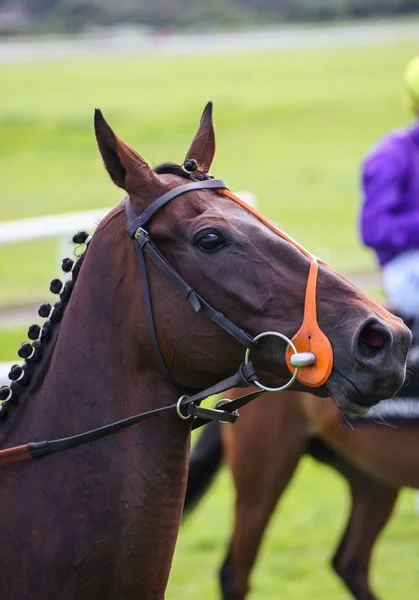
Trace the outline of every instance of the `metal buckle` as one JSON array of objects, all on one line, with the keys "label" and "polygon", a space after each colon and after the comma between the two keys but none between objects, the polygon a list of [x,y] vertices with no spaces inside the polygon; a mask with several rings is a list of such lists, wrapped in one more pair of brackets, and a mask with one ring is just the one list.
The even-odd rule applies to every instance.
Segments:
[{"label": "metal buckle", "polygon": [[221,407],[231,402],[226,399],[222,399],[217,401],[213,408],[201,407],[193,403],[189,405],[189,413],[196,419],[202,419],[208,421],[217,421],[224,424],[235,422],[239,416],[238,410],[228,412]]},{"label": "metal buckle", "polygon": [[[253,341],[256,342],[265,337],[273,336],[281,339],[289,345],[293,351],[290,361],[295,370],[290,379],[287,383],[279,387],[274,388],[266,386],[257,380],[253,381],[254,385],[265,391],[273,392],[276,391],[282,391],[288,389],[294,382],[298,374],[299,368],[313,364],[315,362],[316,358],[314,354],[310,352],[299,353],[291,340],[286,336],[278,332],[268,331],[257,335]],[[249,347],[246,351],[244,360],[245,364],[248,364],[251,350]]]},{"label": "metal buckle", "polygon": [[[219,422],[222,424],[226,424],[230,423],[235,421],[239,416],[239,413],[237,409],[229,413],[227,410],[228,415],[231,415],[230,420],[220,420]],[[215,403],[214,408],[214,409],[218,410],[222,407],[229,404],[232,401],[228,399],[220,399]],[[231,417],[235,417],[233,421]]]},{"label": "metal buckle", "polygon": [[[176,406],[176,410],[178,415],[180,419],[185,420],[187,420],[192,417],[192,414],[188,413],[187,415],[184,415],[181,410],[181,405],[183,401],[189,398],[190,397],[186,395],[182,395],[178,400]],[[188,411],[189,409],[189,404],[188,406]]]},{"label": "metal buckle", "polygon": [[147,231],[141,226],[135,231],[134,238],[136,240],[137,240],[141,247],[142,248],[143,248],[145,244],[149,242],[150,238],[148,231]]}]

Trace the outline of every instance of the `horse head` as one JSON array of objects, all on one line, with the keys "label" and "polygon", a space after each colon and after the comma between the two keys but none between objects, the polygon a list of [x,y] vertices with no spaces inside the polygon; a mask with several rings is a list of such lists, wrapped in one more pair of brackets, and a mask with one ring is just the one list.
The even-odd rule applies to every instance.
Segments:
[{"label": "horse head", "polygon": [[[297,349],[312,350],[316,358],[315,364],[303,367],[295,383],[296,387],[310,387],[315,394],[332,396],[339,407],[349,412],[362,413],[371,405],[394,394],[404,381],[406,358],[411,339],[410,333],[403,323],[369,298],[344,278],[322,263],[263,217],[246,206],[225,189],[196,189],[192,186],[155,211],[147,222],[147,232],[165,259],[202,298],[252,337],[265,332],[278,332],[296,341]],[[169,281],[156,269],[150,268],[150,286],[158,343],[168,370],[178,385],[189,388],[202,388],[235,371],[242,358],[242,349],[235,339],[206,319],[201,312],[195,312]],[[215,137],[211,102],[203,113],[200,125],[182,165],[166,163],[153,170],[140,155],[116,136],[98,110],[95,119],[97,141],[107,170],[114,183],[126,191],[133,211],[141,215],[158,199],[188,182],[207,181],[215,152]],[[252,358],[260,380],[267,386],[282,386],[293,370],[286,356],[286,343],[278,336],[271,335],[259,341],[252,349]],[[140,277],[132,273],[133,288],[140,289]],[[138,339],[145,338],[138,330]]]}]

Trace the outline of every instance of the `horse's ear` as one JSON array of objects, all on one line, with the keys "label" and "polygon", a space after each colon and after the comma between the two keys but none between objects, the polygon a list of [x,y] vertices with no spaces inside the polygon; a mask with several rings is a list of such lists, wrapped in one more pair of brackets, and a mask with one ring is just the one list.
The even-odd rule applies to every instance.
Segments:
[{"label": "horse's ear", "polygon": [[184,160],[195,159],[199,166],[200,170],[208,173],[215,155],[216,146],[215,145],[215,133],[212,115],[212,102],[208,102],[201,117],[200,125]]},{"label": "horse's ear", "polygon": [[119,187],[127,191],[133,201],[142,197],[144,199],[149,198],[153,199],[153,192],[160,193],[162,184],[157,174],[153,171],[142,157],[132,148],[115,135],[112,129],[106,121],[101,111],[96,108],[94,118],[95,132],[99,150],[103,159],[105,167],[114,183]]},{"label": "horse's ear", "polygon": [[95,109],[94,120],[95,133],[97,142],[105,167],[114,183],[120,188],[125,189],[126,181],[126,171],[119,156],[118,149],[118,139],[111,128],[106,121],[102,113],[99,109]]}]

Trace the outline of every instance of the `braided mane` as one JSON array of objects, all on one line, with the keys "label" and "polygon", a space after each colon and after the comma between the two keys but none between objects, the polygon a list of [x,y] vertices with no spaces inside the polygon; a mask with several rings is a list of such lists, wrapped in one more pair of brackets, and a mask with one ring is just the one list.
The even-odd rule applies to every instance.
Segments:
[{"label": "braided mane", "polygon": [[[32,342],[23,342],[18,351],[18,356],[25,362],[13,365],[9,373],[10,384],[0,388],[0,420],[4,420],[7,416],[11,416],[12,408],[19,405],[23,395],[31,384],[35,384],[40,372],[38,365],[57,336],[60,323],[78,277],[91,237],[87,232],[81,231],[73,236],[72,241],[82,249],[82,253],[76,248],[75,253],[77,261],[65,257],[62,262],[62,270],[66,273],[71,273],[71,279],[64,283],[59,279],[52,279],[49,290],[60,298],[52,307],[50,303],[42,303],[38,311],[39,316],[46,319],[42,326],[35,324],[31,325],[28,330],[28,337]],[[158,174],[173,174],[189,180],[196,181],[211,179],[211,175],[200,170],[197,161],[189,159],[182,165],[171,162],[166,162],[156,166],[154,170]]]},{"label": "braided mane", "polygon": [[4,419],[9,416],[12,408],[19,405],[23,393],[27,390],[29,385],[35,383],[39,372],[38,365],[48,349],[61,321],[66,307],[69,301],[83,262],[90,238],[89,234],[81,231],[73,235],[73,242],[82,249],[82,254],[78,253],[78,257],[76,261],[66,257],[62,262],[62,268],[65,273],[71,273],[71,279],[64,283],[59,279],[52,279],[49,290],[54,294],[58,295],[60,299],[52,307],[50,303],[42,303],[38,312],[39,316],[46,319],[42,326],[35,324],[30,326],[28,330],[28,338],[33,342],[23,342],[18,351],[18,356],[24,360],[23,364],[14,364],[9,373],[10,385],[0,387],[0,419]]}]

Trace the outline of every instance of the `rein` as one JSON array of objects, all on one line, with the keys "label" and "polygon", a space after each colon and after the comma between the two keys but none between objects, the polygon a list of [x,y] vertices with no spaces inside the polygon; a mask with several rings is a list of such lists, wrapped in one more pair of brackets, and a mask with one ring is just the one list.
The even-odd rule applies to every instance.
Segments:
[{"label": "rein", "polygon": [[194,418],[192,429],[196,429],[204,425],[210,420],[218,420],[224,423],[234,423],[239,416],[237,410],[262,394],[262,391],[253,392],[231,401],[227,400],[219,400],[213,409],[202,408],[195,404],[210,396],[218,394],[234,387],[245,387],[254,384],[257,378],[252,364],[242,364],[236,374],[199,393],[189,397],[181,396],[176,403],[141,413],[113,423],[70,437],[46,441],[29,443],[0,451],[0,465],[9,463],[18,462],[33,458],[38,458],[53,453],[70,449],[97,440],[141,422],[153,416],[176,410],[178,416],[183,420]]},{"label": "rein", "polygon": [[[175,387],[179,388],[165,362],[157,339],[145,255],[165,275],[190,303],[195,312],[202,312],[246,348],[245,361],[234,375],[209,388],[189,396],[183,394],[176,403],[155,409],[70,437],[48,441],[34,442],[0,451],[0,464],[10,463],[43,456],[75,447],[94,441],[143,421],[153,416],[176,410],[178,417],[185,421],[193,418],[192,429],[196,429],[211,420],[216,420],[222,423],[234,423],[239,416],[237,410],[259,396],[265,391],[277,391],[287,389],[297,379],[307,386],[316,387],[322,385],[330,375],[333,364],[333,355],[330,342],[318,325],[316,313],[316,290],[318,267],[317,259],[270,221],[230,192],[224,181],[210,178],[178,186],[157,199],[145,209],[141,215],[136,215],[127,196],[125,202],[128,225],[127,232],[134,241],[142,275],[147,322],[154,350],[162,369]],[[156,212],[172,200],[187,192],[199,189],[211,189],[237,203],[278,235],[290,243],[311,260],[307,283],[303,323],[292,339],[278,332],[265,332],[253,337],[208,303],[177,273],[156,247],[146,227]],[[266,387],[258,379],[249,357],[258,340],[268,336],[279,337],[287,343],[286,362],[292,376],[285,385],[275,388]],[[233,400],[219,400],[212,409],[199,407],[200,401],[235,387],[248,387],[254,385],[260,389]]]}]

